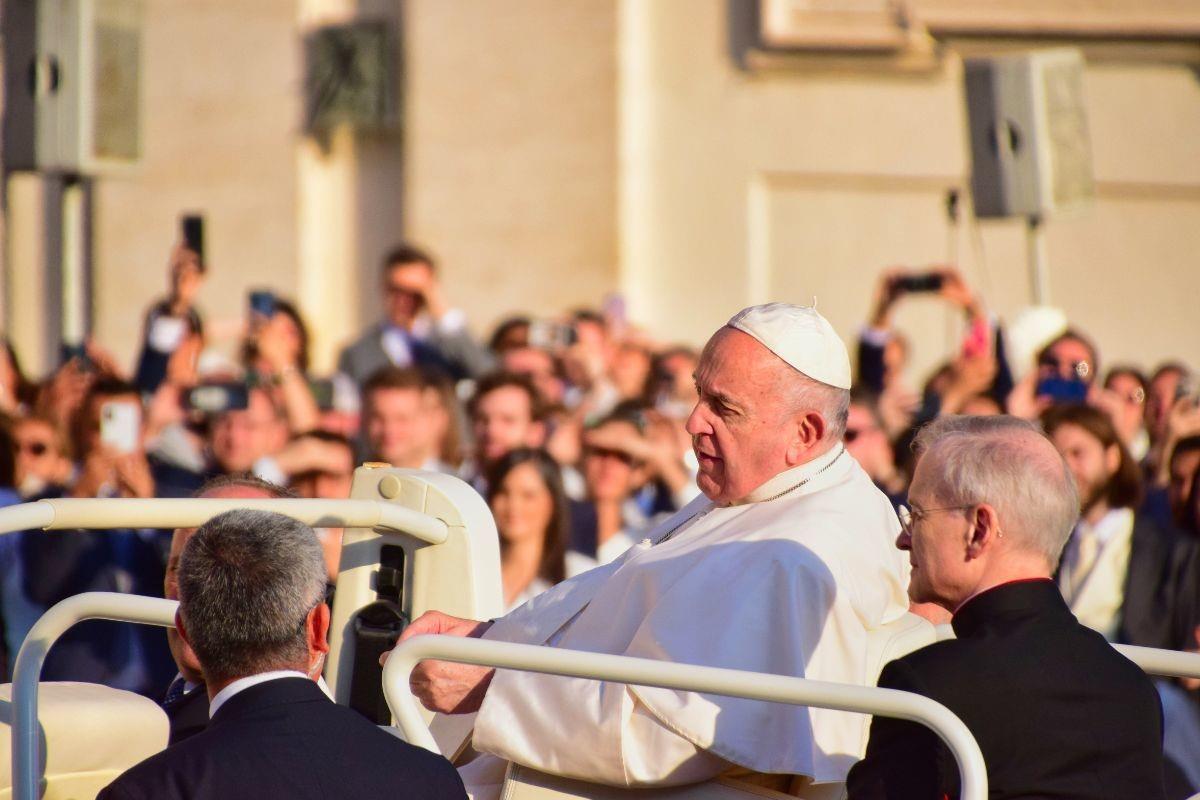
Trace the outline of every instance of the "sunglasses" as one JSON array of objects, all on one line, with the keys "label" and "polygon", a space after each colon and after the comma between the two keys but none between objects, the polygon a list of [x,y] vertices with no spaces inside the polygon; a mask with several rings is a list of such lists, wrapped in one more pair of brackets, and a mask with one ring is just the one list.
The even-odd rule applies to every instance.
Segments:
[{"label": "sunglasses", "polygon": [[1065,367],[1080,378],[1086,378],[1091,372],[1091,366],[1089,362],[1085,360],[1075,361],[1061,361],[1051,356],[1046,356],[1039,360],[1039,366],[1052,369],[1056,371],[1060,371]]}]

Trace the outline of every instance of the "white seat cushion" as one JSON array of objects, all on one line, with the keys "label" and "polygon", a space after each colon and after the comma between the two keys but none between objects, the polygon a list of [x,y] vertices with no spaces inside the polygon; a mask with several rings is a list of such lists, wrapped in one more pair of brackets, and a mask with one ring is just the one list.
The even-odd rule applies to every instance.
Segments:
[{"label": "white seat cushion", "polygon": [[[169,733],[168,717],[158,704],[137,694],[90,683],[55,682],[41,684],[39,694],[39,722],[41,730],[44,800],[66,800],[70,798],[93,798],[105,786],[130,767],[165,748]],[[12,797],[11,751],[14,710],[11,701],[11,684],[2,684],[0,688],[0,775],[0,800]]]}]

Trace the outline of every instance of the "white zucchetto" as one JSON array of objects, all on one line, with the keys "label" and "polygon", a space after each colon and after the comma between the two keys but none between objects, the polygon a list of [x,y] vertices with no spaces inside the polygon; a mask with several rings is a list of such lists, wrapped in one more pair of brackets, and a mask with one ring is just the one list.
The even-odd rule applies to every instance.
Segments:
[{"label": "white zucchetto", "polygon": [[851,368],[848,353],[844,343],[827,320],[812,307],[805,307],[779,302],[775,302],[745,308],[729,320],[728,326],[750,335],[795,369],[812,379],[831,386],[847,390],[851,389]]}]

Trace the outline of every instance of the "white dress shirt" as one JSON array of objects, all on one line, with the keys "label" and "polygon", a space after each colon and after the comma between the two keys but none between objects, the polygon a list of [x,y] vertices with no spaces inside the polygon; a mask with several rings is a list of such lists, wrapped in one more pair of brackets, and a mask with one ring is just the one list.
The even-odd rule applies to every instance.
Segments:
[{"label": "white dress shirt", "polygon": [[298,678],[311,679],[302,672],[291,670],[278,670],[261,673],[237,679],[222,689],[211,699],[209,709],[211,719],[222,705],[235,695],[251,687],[273,680],[284,678]]}]

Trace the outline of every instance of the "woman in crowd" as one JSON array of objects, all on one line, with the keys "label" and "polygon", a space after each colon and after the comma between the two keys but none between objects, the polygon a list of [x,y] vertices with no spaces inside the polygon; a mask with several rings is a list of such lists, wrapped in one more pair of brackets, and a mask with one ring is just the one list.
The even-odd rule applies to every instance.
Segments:
[{"label": "woman in crowd", "polygon": [[252,312],[249,335],[243,346],[243,363],[249,383],[268,387],[277,406],[284,410],[290,432],[299,433],[316,428],[319,418],[319,409],[312,392],[308,376],[309,360],[309,336],[307,327],[295,306],[286,300],[275,298],[273,314],[265,318],[257,312]]},{"label": "woman in crowd", "polygon": [[596,562],[567,549],[568,510],[558,466],[549,454],[539,449],[521,448],[510,452],[496,463],[488,477],[488,502],[496,521],[501,547],[501,572],[505,609],[510,610],[565,579],[590,569]]}]

